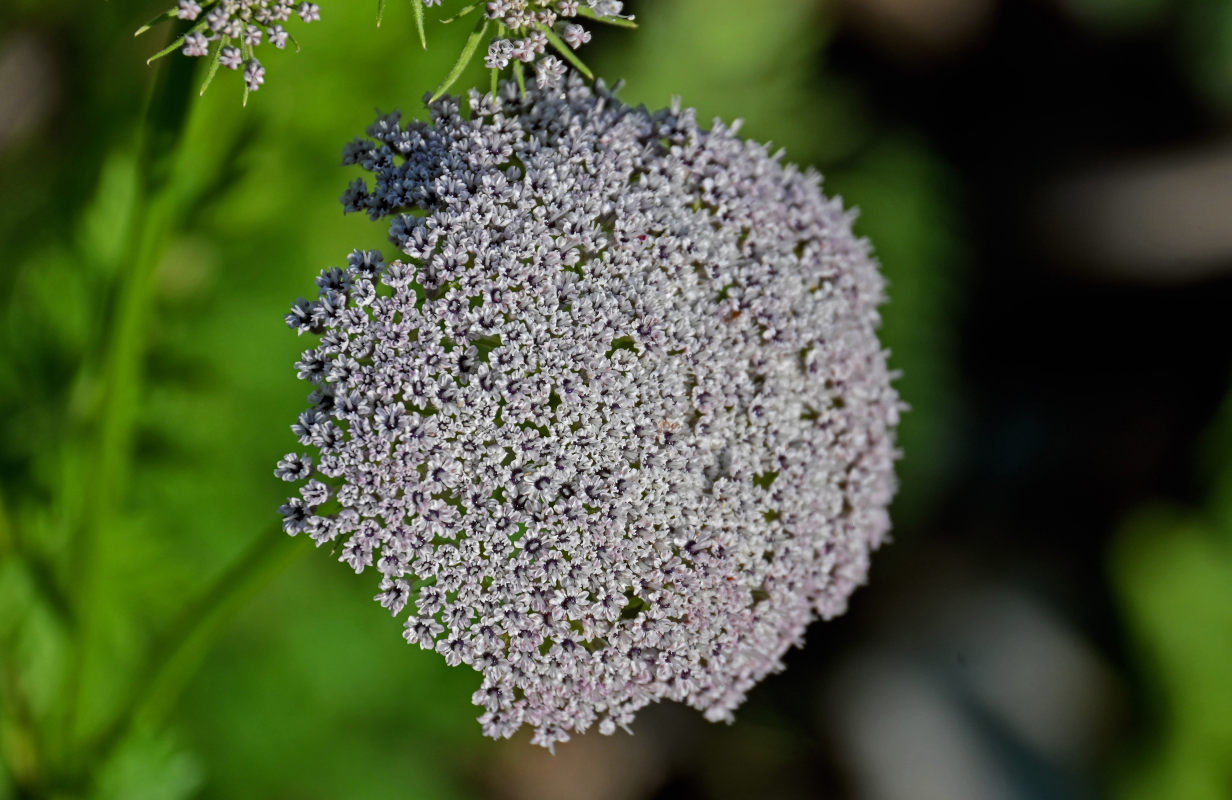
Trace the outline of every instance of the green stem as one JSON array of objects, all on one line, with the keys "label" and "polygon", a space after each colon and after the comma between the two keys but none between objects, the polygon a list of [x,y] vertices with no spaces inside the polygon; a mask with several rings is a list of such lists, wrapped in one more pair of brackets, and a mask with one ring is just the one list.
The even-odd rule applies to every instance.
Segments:
[{"label": "green stem", "polygon": [[519,90],[520,96],[525,98],[526,94],[526,89],[524,69],[523,65],[521,61],[515,60],[513,63],[513,71]]},{"label": "green stem", "polygon": [[[70,553],[70,586],[74,592],[75,652],[70,664],[65,709],[64,741],[70,751],[77,735],[77,713],[83,699],[84,678],[95,643],[101,542],[113,528],[127,483],[129,448],[140,391],[144,334],[148,317],[148,304],[154,264],[151,226],[142,224],[136,248],[138,255],[129,262],[129,270],[121,269],[122,280],[105,349],[101,383],[103,392],[97,420],[92,463],[85,476],[83,517],[77,527]],[[147,208],[140,210],[144,223],[152,216]]]},{"label": "green stem", "polygon": [[597,22],[628,29],[635,29],[639,27],[632,18],[616,17],[606,17],[598,15],[588,6],[583,5],[579,9],[578,16]]},{"label": "green stem", "polygon": [[185,608],[151,649],[144,668],[138,672],[130,700],[122,705],[122,714],[98,739],[90,750],[99,763],[134,729],[157,726],[164,720],[227,622],[246,606],[248,602],[307,549],[307,544],[289,542],[279,525],[257,537],[241,557],[194,601]]},{"label": "green stem", "polygon": [[9,664],[0,665],[0,702],[0,739],[0,757],[8,767],[17,788],[18,796],[41,796],[46,778],[35,724],[15,669]]},{"label": "green stem", "polygon": [[0,490],[0,559],[6,558],[12,552],[16,551],[17,547],[17,536],[9,519],[5,503],[3,492]]}]

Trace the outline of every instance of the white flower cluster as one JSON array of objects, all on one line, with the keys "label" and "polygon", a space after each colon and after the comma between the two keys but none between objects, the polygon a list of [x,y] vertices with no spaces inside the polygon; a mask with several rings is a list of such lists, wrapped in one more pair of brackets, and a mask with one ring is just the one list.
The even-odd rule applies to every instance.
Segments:
[{"label": "white flower cluster", "polygon": [[293,431],[318,454],[291,453],[275,473],[302,486],[281,509],[287,533],[308,535],[358,572],[376,567],[381,605],[405,619],[405,639],[482,673],[475,700],[485,734],[505,738],[526,723],[546,747],[597,724],[603,734],[629,724],[638,709],[663,697],[685,702],[724,721],[816,618],[840,615],[888,530],[899,403],[876,334],[884,284],[866,242],[852,234],[853,214],[820,192],[818,175],[798,171],[722,124],[703,130],[690,110],[632,109],[575,77],[555,91],[502,85],[501,97],[471,95],[469,115],[453,97],[433,104],[431,125],[383,116],[344,157],[376,174],[373,186],[355,182],[343,198],[347,208],[393,219],[390,235],[406,258],[386,265],[376,252],[359,252],[318,278],[319,297],[295,303],[287,324],[321,338],[295,366],[315,388]]},{"label": "white flower cluster", "polygon": [[316,3],[285,0],[180,0],[172,13],[180,19],[196,23],[183,40],[182,51],[185,55],[197,57],[209,56],[213,44],[218,63],[232,70],[242,69],[248,90],[255,91],[264,83],[265,69],[254,55],[254,49],[267,41],[280,49],[285,48],[291,36],[282,24],[295,15],[306,23],[320,20],[320,9]]},{"label": "white flower cluster", "polygon": [[[623,3],[618,0],[492,0],[486,4],[484,12],[487,19],[498,22],[502,34],[489,41],[485,64],[488,68],[502,70],[514,62],[536,65],[536,80],[541,87],[558,86],[566,71],[566,65],[554,55],[544,55],[550,44],[574,50],[591,40],[591,34],[581,24],[571,21],[585,13],[592,18],[611,20],[622,19]],[[425,4],[432,5],[441,0],[424,0]]]}]

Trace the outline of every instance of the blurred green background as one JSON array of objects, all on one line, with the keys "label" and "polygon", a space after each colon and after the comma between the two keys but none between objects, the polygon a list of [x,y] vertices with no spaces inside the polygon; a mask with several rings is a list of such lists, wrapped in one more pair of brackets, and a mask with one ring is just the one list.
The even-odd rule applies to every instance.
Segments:
[{"label": "blurred green background", "polygon": [[809,644],[755,691],[733,726],[711,726],[690,710],[660,706],[640,714],[633,737],[581,737],[548,756],[522,737],[496,744],[481,737],[470,698],[478,677],[402,642],[399,626],[370,601],[375,585],[281,534],[275,512],[285,489],[271,474],[305,394],[292,369],[301,346],[281,317],[319,271],[358,247],[389,250],[382,225],[342,213],[337,198],[354,174],[339,166],[341,148],[383,109],[420,113],[420,98],[447,72],[467,29],[431,24],[427,54],[414,43],[410,8],[394,1],[378,30],[374,2],[325,2],[322,23],[296,28],[304,52],[267,54],[268,84],[242,109],[237,76],[223,73],[203,99],[194,63],[179,57],[143,64],[171,36],[171,25],[135,40],[131,31],[162,8],[158,1],[6,0],[0,17],[0,798],[648,798],[1232,798],[1232,399],[1232,235],[1232,6],[1220,0],[660,0],[628,3],[641,31],[598,30],[587,60],[631,102],[661,107],[677,94],[707,117],[745,118],[744,135],[784,145],[791,160],[820,167],[831,190],[863,210],[857,230],[872,239],[891,284],[883,334],[907,402],[894,537],[844,619],[810,629]]}]

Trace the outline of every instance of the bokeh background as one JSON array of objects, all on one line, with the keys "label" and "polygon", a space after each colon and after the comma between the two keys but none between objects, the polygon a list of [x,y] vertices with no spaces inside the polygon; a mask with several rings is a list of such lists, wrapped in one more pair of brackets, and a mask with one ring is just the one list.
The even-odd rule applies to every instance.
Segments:
[{"label": "bokeh background", "polygon": [[343,214],[336,200],[353,174],[338,165],[342,145],[372,121],[374,108],[416,111],[457,53],[465,28],[430,25],[428,53],[414,45],[411,10],[395,0],[378,30],[374,2],[324,2],[322,23],[296,29],[305,51],[268,57],[269,83],[242,109],[237,76],[224,73],[203,99],[188,59],[143,64],[172,33],[131,34],[167,0],[6,0],[0,7],[0,799],[33,798],[870,798],[917,799],[1232,798],[1232,111],[1232,3],[1221,0],[646,0],[629,2],[643,29],[599,31],[587,59],[632,102],[661,107],[676,94],[708,116],[746,119],[745,134],[784,145],[793,161],[819,166],[831,190],[863,210],[858,230],[872,239],[892,286],[883,332],[912,412],[904,420],[895,534],[844,618],[809,629],[807,645],[755,690],[731,727],[671,705],[642,711],[631,736],[580,736],[550,756],[521,737],[499,744],[481,738],[469,698],[478,677],[402,642],[397,625],[372,602],[373,584],[279,533],[273,461],[295,445],[288,428],[304,401],[291,367],[300,346],[280,317],[319,272],[357,247],[385,247],[383,226]]}]

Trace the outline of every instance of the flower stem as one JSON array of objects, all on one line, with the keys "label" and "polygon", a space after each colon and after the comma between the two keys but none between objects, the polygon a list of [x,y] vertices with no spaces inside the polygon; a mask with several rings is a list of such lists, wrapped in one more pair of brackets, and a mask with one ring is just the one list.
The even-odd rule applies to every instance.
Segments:
[{"label": "flower stem", "polygon": [[7,557],[11,551],[17,550],[17,539],[16,534],[9,519],[3,493],[4,492],[0,491],[0,559]]},{"label": "flower stem", "polygon": [[214,642],[225,626],[258,593],[307,549],[307,544],[290,542],[278,525],[257,536],[243,555],[193,602],[189,604],[150,650],[146,663],[133,684],[131,699],[122,705],[122,716],[113,722],[90,749],[98,764],[133,730],[157,726],[164,720]]}]

